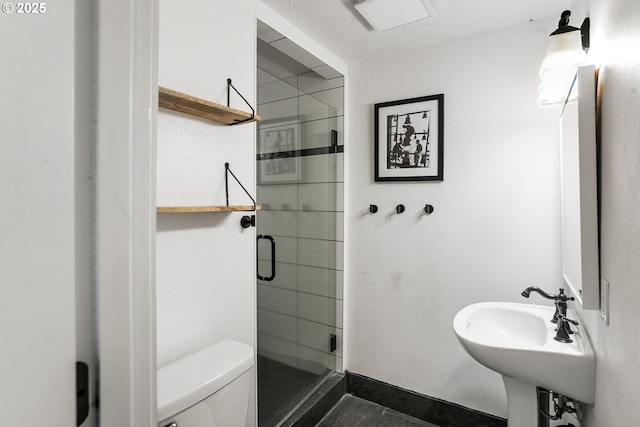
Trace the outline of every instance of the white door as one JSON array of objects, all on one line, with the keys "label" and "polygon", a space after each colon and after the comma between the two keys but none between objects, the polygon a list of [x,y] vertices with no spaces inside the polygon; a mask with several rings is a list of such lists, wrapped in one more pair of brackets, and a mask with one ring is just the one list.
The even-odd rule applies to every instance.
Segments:
[{"label": "white door", "polygon": [[[91,36],[85,43],[75,24],[83,12],[76,9],[73,2],[23,3],[7,2],[0,13],[0,416],[4,425],[65,427],[76,425],[76,361],[79,354],[92,358],[91,287],[92,274],[91,233],[91,202],[92,92],[81,85],[91,83],[91,64],[83,64],[87,47],[91,47]],[[77,77],[78,73],[88,65],[89,76]],[[77,312],[77,300],[83,305]],[[82,426],[94,425],[90,420]]]}]

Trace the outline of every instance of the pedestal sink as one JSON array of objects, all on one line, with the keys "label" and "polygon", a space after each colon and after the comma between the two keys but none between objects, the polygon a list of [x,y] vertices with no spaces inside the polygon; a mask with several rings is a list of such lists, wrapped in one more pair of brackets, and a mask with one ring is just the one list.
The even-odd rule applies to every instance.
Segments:
[{"label": "pedestal sink", "polygon": [[[541,387],[585,403],[594,403],[595,385],[595,356],[588,337],[582,325],[573,326],[572,343],[562,343],[554,340],[556,325],[550,322],[555,310],[551,307],[527,304],[500,302],[484,302],[467,306],[458,312],[453,323],[456,335],[463,348],[477,361],[502,375],[507,393],[508,427],[537,427],[538,412],[536,387]],[[576,319],[575,314],[570,312],[567,316]]]}]

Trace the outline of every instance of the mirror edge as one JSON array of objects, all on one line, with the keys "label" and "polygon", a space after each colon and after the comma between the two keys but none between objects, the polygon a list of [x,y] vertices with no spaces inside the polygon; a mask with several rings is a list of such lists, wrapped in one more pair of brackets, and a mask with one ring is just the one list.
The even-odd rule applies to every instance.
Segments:
[{"label": "mirror edge", "polygon": [[[579,257],[581,277],[581,289],[576,289],[577,284],[573,283],[567,276],[563,263],[563,278],[566,284],[584,309],[596,310],[600,308],[599,265],[598,194],[596,131],[596,101],[597,71],[593,65],[586,65],[578,68],[577,75],[578,103],[579,177],[580,251]],[[563,243],[563,259],[565,248]]]}]

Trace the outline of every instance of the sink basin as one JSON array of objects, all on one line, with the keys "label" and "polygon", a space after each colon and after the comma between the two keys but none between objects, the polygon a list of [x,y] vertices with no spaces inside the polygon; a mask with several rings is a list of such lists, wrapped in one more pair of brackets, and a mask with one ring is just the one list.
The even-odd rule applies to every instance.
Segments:
[{"label": "sink basin", "polygon": [[[585,403],[594,403],[595,385],[595,356],[589,340],[582,325],[572,326],[571,343],[562,343],[554,340],[556,325],[550,322],[555,310],[554,307],[526,304],[502,302],[484,302],[467,306],[458,312],[454,319],[453,324],[456,335],[463,348],[476,360],[485,366],[503,375],[507,392],[509,411],[509,425],[512,426],[512,418],[517,416],[512,405],[519,400],[519,405],[529,407],[533,403],[536,407],[530,410],[530,414],[537,418],[537,403],[528,401],[537,397],[535,387],[541,387]],[[577,319],[574,313],[570,312],[567,317]],[[525,421],[514,425],[525,426]]]}]

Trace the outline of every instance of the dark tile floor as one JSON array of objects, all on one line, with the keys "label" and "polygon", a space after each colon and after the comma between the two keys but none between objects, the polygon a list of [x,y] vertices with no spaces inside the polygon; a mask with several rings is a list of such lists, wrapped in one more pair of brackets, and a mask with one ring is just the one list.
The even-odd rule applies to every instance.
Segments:
[{"label": "dark tile floor", "polygon": [[403,413],[421,420],[426,420],[439,426],[446,427],[507,427],[506,420],[476,411],[448,402],[439,399],[435,399],[370,378],[355,373],[347,373],[347,387],[348,393],[366,400]]},{"label": "dark tile floor", "polygon": [[317,374],[310,373],[259,355],[257,363],[258,371],[258,419],[260,427],[274,427],[325,377],[327,373]]},{"label": "dark tile floor", "polygon": [[354,396],[346,393],[342,398],[333,408],[315,427],[438,427],[438,426],[404,414],[374,403]]}]

